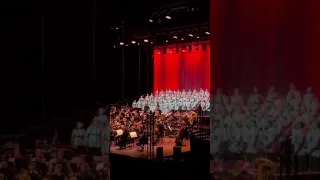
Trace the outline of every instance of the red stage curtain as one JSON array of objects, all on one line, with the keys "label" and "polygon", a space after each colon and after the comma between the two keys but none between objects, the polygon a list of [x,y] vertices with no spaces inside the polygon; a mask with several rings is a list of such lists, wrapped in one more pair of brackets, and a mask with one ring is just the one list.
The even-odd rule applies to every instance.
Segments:
[{"label": "red stage curtain", "polygon": [[239,88],[243,93],[251,92],[255,85],[264,91],[273,84],[278,91],[284,93],[288,91],[288,87],[291,82],[295,84],[300,90],[304,92],[308,86],[312,86],[313,90],[319,95],[320,91],[320,11],[320,0],[211,0],[210,20],[211,32],[211,87],[214,93],[219,86],[229,93],[235,88]]},{"label": "red stage curtain", "polygon": [[165,47],[166,51],[166,54],[164,54],[164,48],[154,48],[154,92],[158,90],[163,90],[167,89],[176,90],[200,89],[201,88],[210,90],[210,50],[209,43],[207,42],[204,49],[202,44],[196,45],[197,44],[191,45],[192,51],[191,49],[190,53],[187,45],[184,53],[180,45],[178,54],[176,51],[177,46],[173,45],[172,47]]}]

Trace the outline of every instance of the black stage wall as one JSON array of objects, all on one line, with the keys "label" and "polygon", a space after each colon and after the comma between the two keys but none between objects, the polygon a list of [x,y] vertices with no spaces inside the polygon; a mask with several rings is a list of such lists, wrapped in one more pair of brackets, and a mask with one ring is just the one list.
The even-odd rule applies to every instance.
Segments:
[{"label": "black stage wall", "polygon": [[[4,22],[4,37],[2,41],[6,48],[2,62],[7,71],[4,77],[3,85],[5,93],[2,93],[7,100],[2,101],[6,108],[4,112],[10,117],[6,124],[12,122],[12,125],[21,124],[36,124],[43,123],[55,117],[70,117],[75,110],[82,109],[90,109],[96,102],[111,103],[121,99],[121,61],[113,57],[117,55],[110,40],[110,20],[118,8],[115,3],[101,0],[80,2],[75,0],[67,1],[46,1],[28,2],[20,0],[14,1],[5,1]],[[45,113],[45,119],[41,116],[43,109]],[[43,102],[42,91],[45,97]],[[93,5],[96,1],[95,11]],[[119,71],[118,75],[113,72]]]},{"label": "black stage wall", "polygon": [[[127,100],[152,92],[153,92],[153,49],[152,47],[134,46],[124,47],[124,99]],[[123,48],[118,48],[121,49]]]}]

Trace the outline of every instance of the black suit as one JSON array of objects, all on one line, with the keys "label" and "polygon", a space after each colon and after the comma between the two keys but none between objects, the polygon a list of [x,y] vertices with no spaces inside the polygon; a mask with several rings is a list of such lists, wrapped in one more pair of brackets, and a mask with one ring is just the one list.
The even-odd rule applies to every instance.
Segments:
[{"label": "black suit", "polygon": [[125,148],[127,143],[128,143],[129,137],[129,132],[128,131],[124,131],[120,138],[119,144],[120,146],[120,148]]}]

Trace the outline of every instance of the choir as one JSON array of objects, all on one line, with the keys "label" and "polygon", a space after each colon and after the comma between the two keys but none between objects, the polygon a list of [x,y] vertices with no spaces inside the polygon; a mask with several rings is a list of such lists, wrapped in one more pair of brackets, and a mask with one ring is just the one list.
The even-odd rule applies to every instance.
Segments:
[{"label": "choir", "polygon": [[[211,125],[210,141],[211,147],[211,155],[213,159],[223,159],[224,152],[229,152],[229,155],[245,155],[246,158],[254,160],[254,156],[258,153],[271,154],[276,154],[281,152],[285,147],[281,147],[281,144],[288,136],[291,142],[293,154],[300,162],[307,162],[310,158],[310,163],[304,167],[300,167],[300,170],[307,169],[319,170],[320,166],[320,117],[318,113],[319,107],[319,103],[317,97],[313,94],[311,86],[307,89],[305,94],[301,98],[301,94],[292,83],[286,96],[282,96],[272,87],[269,89],[265,97],[261,94],[257,88],[253,89],[246,103],[238,88],[230,98],[223,93],[221,89],[218,89],[217,94],[212,98]],[[306,161],[306,156],[310,157]]]},{"label": "choir", "polygon": [[109,119],[109,115],[106,115],[105,109],[101,108],[98,111],[97,115],[93,118],[92,122],[86,130],[83,128],[83,124],[80,122],[77,123],[77,127],[72,131],[71,138],[71,143],[73,147],[73,148],[78,149],[83,146],[88,147],[90,153],[98,155],[109,155],[110,139],[110,129],[109,125],[110,123]]},{"label": "choir", "polygon": [[189,91],[181,90],[183,91],[177,90],[172,90],[168,89],[168,90],[158,92],[160,91],[157,90],[153,96],[153,93],[152,93],[145,96],[141,96],[139,100],[135,100],[132,104],[132,108],[137,108],[144,109],[145,106],[149,106],[150,110],[154,112],[157,110],[161,110],[162,113],[167,113],[172,110],[176,111],[177,110],[181,109],[182,110],[186,110],[186,111],[195,109],[198,105],[201,105],[203,111],[209,111],[210,109],[210,93],[206,90],[201,89],[199,90],[193,89],[195,90],[187,90]]}]

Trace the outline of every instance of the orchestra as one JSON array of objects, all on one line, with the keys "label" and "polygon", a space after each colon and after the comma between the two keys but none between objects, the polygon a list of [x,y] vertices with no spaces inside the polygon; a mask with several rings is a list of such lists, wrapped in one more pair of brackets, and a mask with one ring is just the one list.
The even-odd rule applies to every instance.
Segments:
[{"label": "orchestra", "polygon": [[[150,115],[138,108],[134,108],[125,106],[120,107],[118,106],[113,106],[110,111],[110,118],[111,140],[114,144],[120,146],[120,148],[126,148],[126,146],[132,143],[132,137],[130,137],[130,132],[136,132],[139,140],[137,144],[143,150],[145,145],[150,143],[149,138],[151,133],[153,136],[153,140],[152,145],[158,145],[162,138],[171,134],[176,138],[176,145],[183,145],[182,141],[188,137],[190,128],[197,122],[198,116],[196,112],[192,111],[171,111],[162,115],[161,110],[157,110],[154,114],[154,132],[152,133],[148,132],[148,116]],[[124,133],[117,134],[122,131]]]}]

